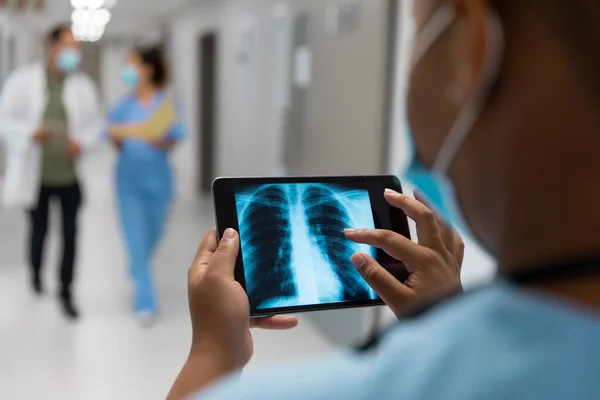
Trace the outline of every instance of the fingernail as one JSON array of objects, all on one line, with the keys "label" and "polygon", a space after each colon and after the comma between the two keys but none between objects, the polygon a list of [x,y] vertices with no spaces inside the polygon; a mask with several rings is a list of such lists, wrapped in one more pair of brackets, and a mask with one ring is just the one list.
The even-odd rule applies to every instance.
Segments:
[{"label": "fingernail", "polygon": [[233,229],[229,228],[224,233],[224,239],[229,240],[231,240],[235,239],[236,235],[236,233]]},{"label": "fingernail", "polygon": [[344,229],[344,232],[347,234],[351,234],[356,232],[356,230],[355,229],[347,228],[348,229]]},{"label": "fingernail", "polygon": [[366,263],[366,259],[361,255],[355,255],[351,260],[355,268],[358,269],[362,268],[365,264]]},{"label": "fingernail", "polygon": [[386,188],[385,191],[386,194],[390,194],[394,195],[399,193],[398,192],[388,188]]}]

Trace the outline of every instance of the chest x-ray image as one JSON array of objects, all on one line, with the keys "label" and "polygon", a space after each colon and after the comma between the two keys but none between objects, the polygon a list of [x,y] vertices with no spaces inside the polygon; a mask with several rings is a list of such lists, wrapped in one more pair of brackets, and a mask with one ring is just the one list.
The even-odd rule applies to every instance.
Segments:
[{"label": "chest x-ray image", "polygon": [[247,187],[237,192],[235,198],[241,238],[241,250],[247,291],[252,308],[257,309],[312,305],[358,301],[376,300],[377,296],[354,268],[349,258],[356,252],[363,252],[375,256],[375,250],[369,246],[356,244],[347,240],[343,232],[345,228],[373,229],[374,223],[368,191],[322,183],[299,183],[295,184],[269,184]]}]

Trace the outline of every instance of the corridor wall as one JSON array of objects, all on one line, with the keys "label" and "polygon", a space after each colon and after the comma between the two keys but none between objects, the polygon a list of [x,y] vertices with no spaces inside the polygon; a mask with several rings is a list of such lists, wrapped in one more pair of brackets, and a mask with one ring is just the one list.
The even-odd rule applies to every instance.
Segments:
[{"label": "corridor wall", "polygon": [[[339,1],[224,0],[206,2],[171,21],[171,42],[174,56],[174,74],[178,92],[182,95],[190,134],[190,144],[181,155],[181,163],[193,160],[198,148],[198,128],[201,118],[197,89],[201,66],[198,61],[198,39],[204,33],[215,30],[219,35],[219,105],[216,168],[218,175],[274,175],[283,173],[306,174],[383,173],[385,138],[385,117],[387,50],[387,0],[356,0],[360,10],[360,25],[358,30],[345,35],[335,35],[327,32],[329,6]],[[312,77],[306,120],[306,147],[296,149],[303,154],[295,170],[284,164],[282,129],[286,122],[281,109],[282,86],[278,80],[278,19],[283,11],[293,18],[304,13],[311,17],[312,53]]]}]

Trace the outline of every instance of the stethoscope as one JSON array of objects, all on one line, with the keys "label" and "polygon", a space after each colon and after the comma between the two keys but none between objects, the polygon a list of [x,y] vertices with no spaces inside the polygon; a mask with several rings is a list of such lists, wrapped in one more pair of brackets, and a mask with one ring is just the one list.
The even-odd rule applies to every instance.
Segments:
[{"label": "stethoscope", "polygon": [[[600,257],[597,253],[593,255],[583,255],[579,257],[572,257],[548,264],[538,264],[520,268],[513,272],[500,275],[494,282],[501,281],[524,287],[548,283],[567,281],[574,278],[579,278],[589,276],[600,275]],[[473,294],[478,293],[490,287],[493,283],[465,292],[457,291],[435,299],[423,302],[417,306],[411,309],[402,316],[399,321],[368,340],[363,344],[355,349],[360,352],[368,352],[376,349],[383,339],[405,321],[418,318],[426,314],[434,309],[439,305],[448,300],[463,296],[469,296]]]}]

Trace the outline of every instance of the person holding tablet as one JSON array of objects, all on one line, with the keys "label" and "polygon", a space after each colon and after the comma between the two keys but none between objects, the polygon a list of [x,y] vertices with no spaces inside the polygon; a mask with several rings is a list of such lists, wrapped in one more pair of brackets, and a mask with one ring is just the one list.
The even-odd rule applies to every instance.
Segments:
[{"label": "person holding tablet", "polygon": [[[386,192],[386,200],[402,210],[417,223],[418,244],[390,231],[347,231],[347,238],[377,246],[404,263],[412,275],[402,284],[364,253],[351,256],[356,268],[401,319],[397,326],[359,350],[345,352],[300,364],[280,365],[275,369],[239,378],[238,372],[250,360],[253,350],[249,327],[290,328],[298,321],[282,316],[250,321],[247,296],[232,275],[239,248],[239,233],[228,229],[219,244],[213,231],[205,238],[189,271],[189,301],[193,330],[191,353],[172,389],[168,399],[236,400],[241,399],[350,399],[354,400],[417,399],[498,399],[594,400],[600,392],[600,198],[600,113],[600,91],[598,45],[600,38],[600,0],[544,1],[496,0],[414,0],[416,31],[409,95],[409,117],[415,145],[415,159],[406,175],[430,201],[440,217],[420,202],[398,193]],[[439,218],[463,227],[498,260],[499,279],[478,290],[462,294],[457,281],[461,249],[448,230],[440,229]],[[421,302],[422,311],[408,314],[406,307]],[[431,297],[444,297],[432,303]]]},{"label": "person holding tablet", "polygon": [[184,136],[183,124],[177,119],[173,104],[166,92],[169,76],[168,67],[160,48],[139,48],[132,51],[122,72],[123,81],[131,88],[131,92],[115,105],[109,116],[109,137],[119,153],[116,171],[118,202],[125,241],[129,256],[130,269],[134,284],[134,310],[143,325],[150,325],[157,315],[158,305],[152,277],[151,260],[163,233],[169,209],[174,193],[172,171],[168,154]]}]

